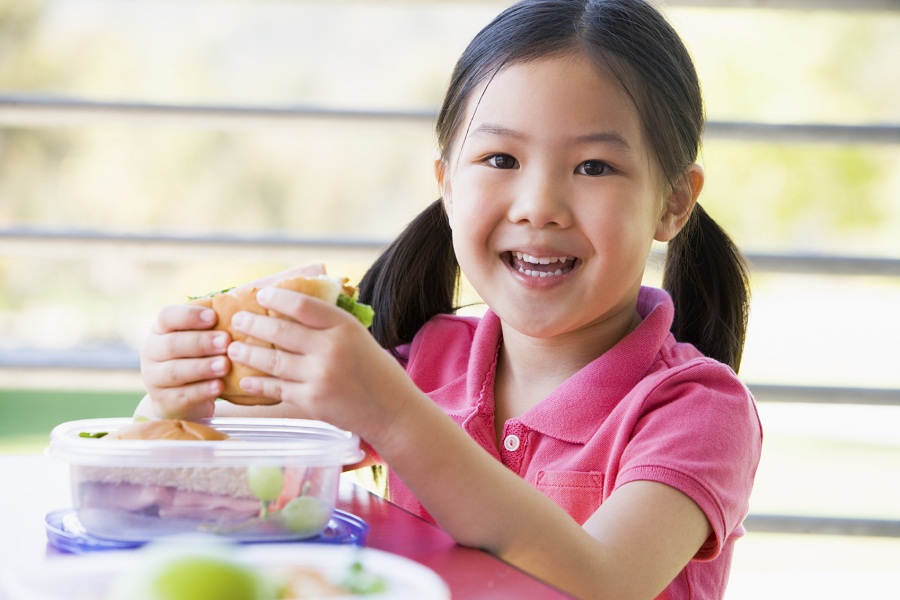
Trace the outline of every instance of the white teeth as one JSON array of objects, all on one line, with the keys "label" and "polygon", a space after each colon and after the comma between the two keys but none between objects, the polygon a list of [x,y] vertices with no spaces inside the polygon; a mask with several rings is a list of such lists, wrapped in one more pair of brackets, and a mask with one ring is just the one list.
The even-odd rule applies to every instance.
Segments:
[{"label": "white teeth", "polygon": [[563,274],[562,269],[558,269],[554,272],[548,272],[527,270],[523,268],[518,268],[519,272],[532,277],[542,277],[559,276]]},{"label": "white teeth", "polygon": [[553,264],[559,262],[565,262],[571,259],[567,256],[549,257],[540,257],[540,258],[520,252],[514,252],[515,257],[520,260],[533,264],[543,264],[541,265]]},{"label": "white teeth", "polygon": [[[512,252],[517,260],[536,265],[547,265],[557,263],[565,264],[575,259],[565,256],[543,257],[537,257],[521,252]],[[560,268],[552,272],[526,269],[520,266],[517,271],[527,276],[542,278],[564,275],[564,270]]]}]

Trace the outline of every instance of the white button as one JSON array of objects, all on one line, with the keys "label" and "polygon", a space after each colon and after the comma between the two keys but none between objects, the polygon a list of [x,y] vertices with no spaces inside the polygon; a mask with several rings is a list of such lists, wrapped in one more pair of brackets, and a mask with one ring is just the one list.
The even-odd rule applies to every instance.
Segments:
[{"label": "white button", "polygon": [[515,451],[519,448],[520,444],[520,439],[516,435],[510,434],[504,440],[504,447],[509,451]]}]

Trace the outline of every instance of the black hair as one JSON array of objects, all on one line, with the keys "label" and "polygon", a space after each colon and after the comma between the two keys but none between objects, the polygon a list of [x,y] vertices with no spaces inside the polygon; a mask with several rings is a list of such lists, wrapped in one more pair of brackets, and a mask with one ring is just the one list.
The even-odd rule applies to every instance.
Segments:
[{"label": "black hair", "polygon": [[459,278],[459,267],[452,245],[452,233],[441,199],[437,199],[409,223],[401,234],[387,248],[372,265],[360,282],[360,301],[372,305],[375,315],[370,331],[382,346],[393,351],[398,346],[410,342],[419,328],[433,316],[443,313],[453,313],[456,309],[456,294]]},{"label": "black hair", "polygon": [[[580,52],[589,57],[597,68],[615,79],[633,102],[648,141],[670,190],[677,190],[687,168],[697,160],[705,119],[701,90],[693,62],[680,37],[657,9],[645,0],[524,0],[504,10],[473,39],[456,64],[436,122],[437,139],[442,156],[447,157],[454,140],[462,130],[468,104],[476,88],[505,66],[565,53]],[[672,330],[677,340],[692,343],[705,354],[738,370],[745,339],[749,301],[747,265],[731,239],[698,204],[680,232],[668,244],[662,285],[674,299],[675,315]],[[410,342],[418,329],[435,314],[453,312],[460,270],[452,248],[452,234],[440,200],[436,201],[414,220],[373,264],[360,283],[360,299],[373,305],[376,312],[373,334],[388,349]]]}]

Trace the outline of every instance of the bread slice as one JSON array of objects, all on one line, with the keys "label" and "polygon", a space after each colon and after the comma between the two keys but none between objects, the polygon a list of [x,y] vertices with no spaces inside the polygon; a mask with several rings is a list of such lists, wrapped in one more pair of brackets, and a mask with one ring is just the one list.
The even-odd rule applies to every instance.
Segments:
[{"label": "bread slice", "polygon": [[[87,465],[76,465],[77,477],[82,486],[90,484],[107,484],[97,489],[105,491],[101,494],[95,492],[94,496],[109,496],[119,492],[108,484],[138,486],[150,488],[163,488],[239,498],[254,498],[247,482],[246,467],[118,467]],[[110,432],[104,438],[109,440],[220,441],[235,443],[228,435],[212,427],[196,422],[174,419],[136,421]],[[112,502],[114,498],[106,498]]]}]

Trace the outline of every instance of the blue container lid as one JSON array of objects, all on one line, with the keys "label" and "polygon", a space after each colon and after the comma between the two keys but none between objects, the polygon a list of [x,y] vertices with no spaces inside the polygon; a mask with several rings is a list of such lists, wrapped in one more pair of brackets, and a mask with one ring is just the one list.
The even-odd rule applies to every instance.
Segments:
[{"label": "blue container lid", "polygon": [[[142,546],[152,540],[130,541],[120,541],[101,538],[88,534],[79,521],[75,510],[70,507],[49,512],[45,517],[45,526],[49,543],[54,548],[60,551],[73,554],[81,554],[96,551],[134,549]],[[356,515],[336,509],[322,533],[317,536],[295,541],[299,543],[345,544],[364,546],[369,527],[365,521]],[[267,540],[242,540],[242,543],[259,543]]]}]

